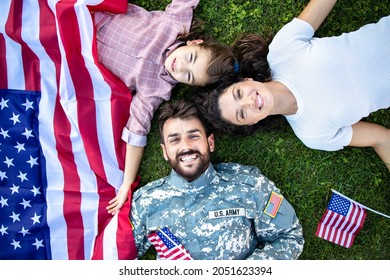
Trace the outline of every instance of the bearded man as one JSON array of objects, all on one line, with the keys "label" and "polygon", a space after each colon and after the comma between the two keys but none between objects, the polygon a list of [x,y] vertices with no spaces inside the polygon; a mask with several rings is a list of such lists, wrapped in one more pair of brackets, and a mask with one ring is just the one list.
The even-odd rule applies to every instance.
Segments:
[{"label": "bearded man", "polygon": [[157,257],[163,259],[226,260],[233,259],[297,259],[303,249],[304,240],[301,225],[292,206],[280,193],[279,189],[255,167],[233,163],[211,164],[211,154],[215,148],[213,135],[194,103],[184,100],[162,105],[159,120],[159,128],[163,155],[172,168],[170,175],[150,183],[136,190],[133,196],[132,209],[130,216],[139,257],[143,256],[152,244],[156,247]]}]

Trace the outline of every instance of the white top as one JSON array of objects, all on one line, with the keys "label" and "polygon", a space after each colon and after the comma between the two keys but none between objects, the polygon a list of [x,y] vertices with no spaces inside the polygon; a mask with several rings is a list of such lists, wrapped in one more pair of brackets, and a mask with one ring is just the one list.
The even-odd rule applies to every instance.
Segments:
[{"label": "white top", "polygon": [[352,125],[373,112],[390,106],[390,16],[382,18],[378,23],[364,26],[357,31],[345,33],[340,36],[321,38],[313,38],[314,31],[311,25],[304,21],[296,18],[282,28],[276,35],[270,45],[268,59],[272,71],[273,79],[282,83],[288,87],[297,99],[298,109],[297,114],[285,116],[298,138],[307,146],[314,149],[327,150],[332,151],[341,149],[349,144],[352,138]]}]

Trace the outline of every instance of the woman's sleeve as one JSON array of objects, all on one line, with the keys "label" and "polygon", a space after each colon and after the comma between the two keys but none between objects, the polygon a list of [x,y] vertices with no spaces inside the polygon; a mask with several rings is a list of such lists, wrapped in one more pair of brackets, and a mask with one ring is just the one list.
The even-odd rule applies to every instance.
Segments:
[{"label": "woman's sleeve", "polygon": [[313,38],[314,34],[314,30],[310,24],[304,21],[297,18],[294,18],[291,22],[285,25],[274,37],[269,47],[269,51],[268,60],[270,61],[277,62],[281,60],[286,56],[290,56],[304,47]]}]

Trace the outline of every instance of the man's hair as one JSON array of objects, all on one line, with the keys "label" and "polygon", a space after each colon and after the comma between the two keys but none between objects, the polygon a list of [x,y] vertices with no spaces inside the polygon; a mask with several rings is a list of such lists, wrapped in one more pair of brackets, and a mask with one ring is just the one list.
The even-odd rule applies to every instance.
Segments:
[{"label": "man's hair", "polygon": [[163,128],[166,122],[170,119],[181,119],[186,120],[194,118],[198,119],[201,123],[205,131],[207,137],[210,136],[211,132],[209,125],[205,119],[200,113],[198,107],[196,103],[192,101],[184,99],[179,100],[165,103],[160,108],[159,122],[159,126],[160,140],[163,145],[164,142]]}]

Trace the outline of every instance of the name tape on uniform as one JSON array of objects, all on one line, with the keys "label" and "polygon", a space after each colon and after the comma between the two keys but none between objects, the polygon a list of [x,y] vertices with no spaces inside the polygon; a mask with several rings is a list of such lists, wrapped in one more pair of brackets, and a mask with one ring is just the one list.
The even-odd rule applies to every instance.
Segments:
[{"label": "name tape on uniform", "polygon": [[221,218],[224,217],[245,216],[245,208],[230,208],[228,209],[221,209],[219,210],[209,211],[209,219]]}]

